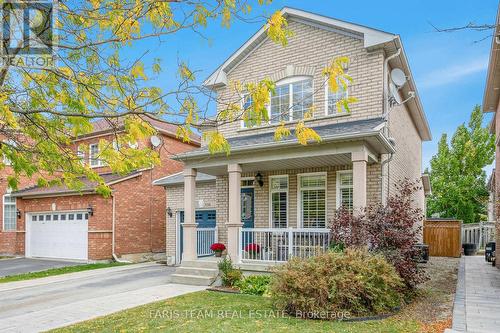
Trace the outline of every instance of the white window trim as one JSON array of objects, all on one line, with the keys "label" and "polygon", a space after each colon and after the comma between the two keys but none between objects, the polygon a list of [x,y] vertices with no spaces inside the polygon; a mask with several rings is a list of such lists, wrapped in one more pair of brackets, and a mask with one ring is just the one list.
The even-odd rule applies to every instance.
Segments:
[{"label": "white window trim", "polygon": [[304,228],[303,221],[302,202],[301,189],[302,191],[300,179],[303,176],[325,176],[325,188],[324,186],[325,194],[325,228],[323,229],[328,229],[328,218],[327,214],[328,210],[328,177],[327,172],[312,172],[310,173],[303,173],[297,174],[297,216],[299,220],[298,224],[300,228]]},{"label": "white window trim", "polygon": [[[293,105],[293,88],[292,84],[298,82],[311,79],[311,83],[313,93],[312,94],[312,105],[314,105],[314,76],[300,75],[302,76],[295,76],[284,78],[274,83],[276,87],[285,85],[289,85],[289,106],[288,110],[289,114],[288,115],[289,117],[288,122],[294,122],[292,109]],[[271,103],[272,93],[270,93],[270,99],[268,105],[266,106],[270,120],[267,123],[267,125],[275,124],[273,125],[279,124],[279,122],[272,122],[271,119],[272,115],[271,114]],[[248,93],[244,93],[240,95],[240,106],[242,110],[243,108],[245,95],[248,95]],[[245,125],[243,119],[240,119],[240,128],[245,129],[249,129]]]},{"label": "white window trim", "polygon": [[[341,205],[341,196],[340,192],[341,188],[340,177],[342,174],[353,174],[353,171],[351,170],[340,170],[342,171],[337,171],[336,176],[336,209],[339,209]],[[353,188],[353,184],[351,187]]]},{"label": "white window trim", "polygon": [[[243,92],[245,93],[240,94],[240,107],[243,112],[245,97],[246,96],[250,94],[247,92]],[[243,119],[241,119],[240,122],[240,128],[243,129],[250,129],[254,127],[246,127]],[[266,106],[268,112],[269,118],[270,116],[271,109],[270,105],[270,101]],[[269,125],[271,124],[270,120],[267,122],[262,122],[265,124]],[[272,96],[271,93],[270,96]]]},{"label": "white window trim", "polygon": [[[331,92],[329,88],[329,82],[328,77],[325,77],[325,85],[324,83],[325,89],[325,104],[324,102],[325,113],[324,111],[325,116],[341,116],[346,114],[346,112],[344,112],[340,113],[336,112],[333,114],[329,114],[328,112],[329,96]],[[346,98],[350,97],[349,96],[349,85],[346,90]]]},{"label": "white window trim", "polygon": [[14,202],[14,204],[10,203],[9,204],[14,206],[15,218],[15,226],[12,230],[11,228],[8,229],[6,228],[5,213],[5,198],[7,197],[11,197],[10,190],[11,189],[8,189],[6,194],[3,195],[3,199],[2,204],[3,204],[2,209],[3,213],[2,220],[2,231],[6,232],[12,231],[16,231],[17,229],[17,202]]},{"label": "white window trim", "polygon": [[[89,144],[89,166],[92,168],[96,168],[104,166],[104,165],[103,161],[98,158],[98,157],[95,159],[92,158],[92,148],[93,146],[97,146],[98,150],[97,149],[97,154],[99,157],[99,144]],[[97,163],[96,165],[92,165],[92,161],[96,159]]]},{"label": "white window trim", "polygon": [[[286,192],[287,196],[286,197],[286,228],[290,227],[289,226],[289,190],[290,186],[289,179],[289,175],[287,174],[285,175],[273,175],[268,177],[269,191],[269,227],[272,228],[276,228],[273,226],[272,215],[272,194],[276,192],[278,193],[281,192]],[[276,178],[285,178],[286,176],[287,182],[287,187],[286,191],[282,190],[273,190],[271,187],[271,179]]]}]

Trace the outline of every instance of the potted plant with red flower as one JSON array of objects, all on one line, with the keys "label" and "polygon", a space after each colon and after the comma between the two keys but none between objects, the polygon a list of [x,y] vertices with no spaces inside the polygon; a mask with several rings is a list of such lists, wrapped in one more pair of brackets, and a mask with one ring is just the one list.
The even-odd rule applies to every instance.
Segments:
[{"label": "potted plant with red flower", "polygon": [[244,247],[245,252],[249,253],[250,257],[253,259],[255,259],[260,252],[260,245],[253,243],[249,243]]},{"label": "potted plant with red flower", "polygon": [[215,243],[211,245],[210,248],[215,254],[216,257],[221,257],[222,253],[226,248],[224,244],[220,243]]}]

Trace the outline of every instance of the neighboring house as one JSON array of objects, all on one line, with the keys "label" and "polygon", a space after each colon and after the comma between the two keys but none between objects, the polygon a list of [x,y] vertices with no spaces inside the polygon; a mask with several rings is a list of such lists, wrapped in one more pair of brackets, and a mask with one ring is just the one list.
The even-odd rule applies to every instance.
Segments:
[{"label": "neighboring house", "polygon": [[[272,121],[259,127],[247,128],[244,123],[234,122],[222,125],[217,130],[223,133],[231,145],[231,154],[210,154],[204,141],[201,148],[177,155],[175,159],[185,163],[184,172],[156,180],[153,184],[165,186],[167,199],[167,256],[171,264],[192,260],[210,253],[209,245],[217,239],[227,245],[228,254],[238,263],[256,260],[285,261],[292,255],[305,256],[315,253],[318,247],[326,247],[328,240],[328,222],[342,204],[355,210],[375,202],[385,201],[390,193],[395,193],[394,183],[406,177],[413,180],[421,178],[422,142],[432,138],[399,35],[389,33],[295,9],[283,8],[284,13],[294,34],[285,48],[267,38],[263,27],[232,55],[205,81],[205,85],[217,94],[220,112],[228,102],[252,102],[232,92],[229,82],[253,82],[269,77],[276,82],[276,94],[272,96],[269,107]],[[274,140],[274,131],[281,118],[292,128],[312,106],[314,117],[305,122],[322,137],[322,142],[301,146],[293,135],[278,142]],[[346,55],[351,60],[348,71],[355,81],[346,92],[330,93],[321,70],[334,58]],[[401,104],[389,103],[389,74],[394,67],[402,69],[409,80],[397,93]],[[335,102],[342,93],[354,96],[360,100],[351,106],[351,112],[336,113]],[[416,206],[424,208],[424,189],[415,195]]]},{"label": "neighboring house", "polygon": [[496,171],[496,169],[493,169],[491,174],[488,180],[487,187],[488,187],[489,195],[487,210],[488,222],[492,222],[496,221],[496,216],[497,214],[495,205],[496,207],[497,196],[495,183],[496,183],[495,177]]},{"label": "neighboring house", "polygon": [[[3,220],[0,236],[0,253],[23,255],[27,257],[37,257],[88,260],[101,260],[122,257],[134,260],[156,253],[164,253],[165,245],[165,197],[162,189],[152,185],[153,179],[178,172],[183,169],[181,162],[170,160],[172,155],[188,151],[200,146],[199,136],[192,137],[191,143],[185,143],[176,137],[176,125],[153,120],[151,123],[157,132],[156,148],[149,139],[136,143],[130,143],[131,147],[142,147],[147,146],[158,151],[161,161],[161,165],[132,172],[126,175],[112,174],[99,158],[98,141],[107,140],[112,144],[115,133],[123,132],[123,123],[101,120],[94,123],[94,131],[90,134],[74,140],[74,149],[80,149],[79,154],[84,162],[95,168],[112,190],[112,197],[105,198],[95,192],[96,184],[82,178],[83,187],[78,191],[62,186],[43,187],[33,186],[33,182],[25,181],[20,190],[12,193],[6,190],[5,177],[0,183],[5,193],[2,206]],[[88,151],[81,150],[82,143],[88,146]],[[3,175],[11,171],[7,168]]]},{"label": "neighboring house", "polygon": [[[495,167],[491,176],[490,191],[490,199],[494,200],[493,205],[495,212],[494,216],[496,223],[496,237],[497,249],[500,242],[500,221],[497,219],[500,214],[498,201],[497,200],[500,187],[500,144],[499,140],[500,136],[500,6],[496,20],[496,27],[493,35],[485,90],[483,101],[483,112],[493,112],[494,116],[490,128],[492,133],[495,133],[496,137],[496,156]],[[491,190],[493,190],[493,194],[491,194]],[[496,266],[500,268],[500,264]]]}]

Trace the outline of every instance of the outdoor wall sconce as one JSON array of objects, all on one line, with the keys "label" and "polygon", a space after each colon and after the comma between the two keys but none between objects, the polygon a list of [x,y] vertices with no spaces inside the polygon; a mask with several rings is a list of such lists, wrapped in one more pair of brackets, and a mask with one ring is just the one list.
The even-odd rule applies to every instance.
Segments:
[{"label": "outdoor wall sconce", "polygon": [[18,209],[17,208],[16,214],[18,219],[20,219],[22,215],[21,216],[21,211]]},{"label": "outdoor wall sconce", "polygon": [[167,213],[169,217],[172,217],[173,215],[172,211],[170,207],[167,207]]},{"label": "outdoor wall sconce", "polygon": [[90,204],[87,209],[87,211],[89,215],[89,216],[93,216],[94,210],[93,212],[93,208]]},{"label": "outdoor wall sconce", "polygon": [[254,180],[254,184],[260,185],[258,186],[261,187],[262,187],[264,182],[263,181],[263,177],[261,173],[259,171],[255,176]]}]

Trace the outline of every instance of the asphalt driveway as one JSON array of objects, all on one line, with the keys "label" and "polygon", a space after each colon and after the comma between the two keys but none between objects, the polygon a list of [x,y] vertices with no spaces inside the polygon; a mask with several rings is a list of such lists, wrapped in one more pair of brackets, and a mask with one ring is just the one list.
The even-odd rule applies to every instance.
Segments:
[{"label": "asphalt driveway", "polygon": [[105,315],[125,309],[176,296],[186,293],[201,290],[206,287],[189,286],[176,284],[170,284],[170,275],[175,271],[174,267],[151,263],[147,263],[100,269],[31,280],[0,284],[0,332],[40,332]]},{"label": "asphalt driveway", "polygon": [[77,262],[57,260],[34,259],[26,258],[17,258],[15,259],[4,259],[0,260],[0,277],[11,275],[23,274],[24,273],[42,271],[50,269],[84,264],[83,262]]}]

